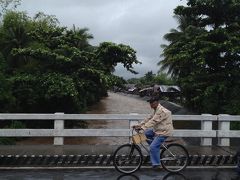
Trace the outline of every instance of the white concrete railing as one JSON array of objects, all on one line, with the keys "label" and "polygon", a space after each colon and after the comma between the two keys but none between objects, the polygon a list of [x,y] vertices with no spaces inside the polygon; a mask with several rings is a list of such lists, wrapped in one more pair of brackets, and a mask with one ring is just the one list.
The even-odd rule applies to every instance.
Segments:
[{"label": "white concrete railing", "polygon": [[[109,137],[129,137],[131,134],[130,127],[135,124],[147,117],[149,115],[143,114],[79,114],[71,114],[57,113],[53,114],[0,114],[0,120],[38,120],[54,120],[54,129],[0,129],[0,137],[54,137],[54,145],[64,145],[64,137],[89,137],[93,136],[100,137],[98,136]],[[174,130],[174,137],[201,137],[201,145],[206,146],[212,145],[212,138],[218,138],[218,144],[221,146],[229,146],[230,142],[229,138],[240,138],[240,131],[230,131],[230,121],[240,121],[240,116],[220,115],[203,114],[201,115],[173,115],[173,121],[201,121],[201,129],[178,129]],[[87,121],[96,120],[125,120],[129,122],[129,128],[125,129],[64,129],[64,120],[83,120]],[[214,121],[218,121],[219,126],[219,130],[213,130],[212,125]]]},{"label": "white concrete railing", "polygon": [[221,146],[229,146],[230,144],[230,138],[240,138],[240,130],[230,130],[230,122],[232,121],[236,121],[240,122],[240,115],[233,116],[226,114],[222,114],[218,115],[218,127],[219,127],[217,131],[218,144]]}]

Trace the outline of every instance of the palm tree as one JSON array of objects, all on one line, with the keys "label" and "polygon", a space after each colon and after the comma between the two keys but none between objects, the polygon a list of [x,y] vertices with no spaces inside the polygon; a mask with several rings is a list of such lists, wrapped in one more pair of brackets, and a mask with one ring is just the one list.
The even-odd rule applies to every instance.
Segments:
[{"label": "palm tree", "polygon": [[87,28],[76,28],[74,24],[73,27],[71,30],[67,30],[65,38],[66,43],[67,43],[71,46],[78,48],[80,50],[86,49],[90,47],[88,40],[93,39],[93,35],[92,35],[88,33],[89,29]]},{"label": "palm tree", "polygon": [[184,48],[187,43],[188,39],[188,32],[193,30],[194,26],[193,28],[192,24],[197,24],[195,23],[197,22],[193,23],[196,19],[185,16],[175,15],[174,17],[178,22],[179,26],[175,29],[171,29],[170,32],[164,35],[164,39],[168,41],[169,43],[168,45],[164,44],[163,43],[160,47],[164,50],[163,51],[161,55],[164,59],[158,62],[158,65],[161,66],[159,72],[163,70],[167,70],[167,73],[172,75],[174,77],[178,77],[181,72],[182,62],[187,62],[180,57],[176,57],[183,48]]},{"label": "palm tree", "polygon": [[4,16],[3,23],[1,27],[0,28],[0,47],[1,51],[8,63],[10,68],[14,68],[25,63],[26,59],[25,57],[13,57],[11,53],[13,49],[23,48],[28,46],[31,40],[30,36],[28,34],[28,18],[25,13],[9,11]]}]

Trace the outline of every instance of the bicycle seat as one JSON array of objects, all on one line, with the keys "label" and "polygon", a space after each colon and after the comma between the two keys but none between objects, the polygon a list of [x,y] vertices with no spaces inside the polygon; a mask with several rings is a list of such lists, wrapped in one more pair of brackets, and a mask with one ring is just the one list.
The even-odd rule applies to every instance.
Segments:
[{"label": "bicycle seat", "polygon": [[168,136],[164,142],[167,144],[171,143],[175,143],[184,145],[185,143],[183,140],[183,139],[175,137],[171,137],[171,135],[169,138]]},{"label": "bicycle seat", "polygon": [[170,143],[176,141],[174,139],[171,139],[163,141],[166,143]]},{"label": "bicycle seat", "polygon": [[168,136],[164,142],[167,143],[172,143],[178,141],[179,139],[169,136],[169,138]]}]

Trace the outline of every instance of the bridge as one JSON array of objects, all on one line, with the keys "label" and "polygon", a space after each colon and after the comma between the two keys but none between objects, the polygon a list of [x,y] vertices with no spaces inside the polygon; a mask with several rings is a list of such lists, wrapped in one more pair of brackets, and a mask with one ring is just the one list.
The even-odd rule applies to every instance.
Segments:
[{"label": "bridge", "polygon": [[[38,121],[44,121],[49,120],[54,122],[54,129],[0,129],[0,137],[54,137],[53,145],[18,146],[1,146],[0,151],[0,167],[5,168],[24,167],[28,168],[47,167],[69,168],[78,167],[93,167],[97,166],[112,167],[112,153],[116,147],[101,145],[97,146],[79,145],[64,145],[64,137],[130,137],[132,132],[130,127],[149,115],[145,114],[72,114],[57,113],[53,114],[0,114],[0,121],[11,121],[25,120]],[[228,167],[232,168],[236,166],[236,161],[234,154],[236,151],[236,147],[231,146],[230,139],[235,138],[240,138],[240,130],[230,130],[230,123],[234,121],[240,122],[240,116],[235,116],[223,114],[219,115],[204,114],[200,115],[173,115],[173,121],[176,122],[196,121],[201,123],[201,129],[175,129],[173,135],[174,137],[179,138],[186,137],[201,138],[201,143],[196,148],[188,144],[186,146],[190,152],[190,166],[213,167]],[[125,129],[67,129],[64,127],[65,121],[70,121],[68,120],[75,121],[83,120],[88,122],[93,120],[120,121],[127,121],[129,126]],[[148,155],[144,155],[144,164],[147,168],[150,164]],[[217,139],[217,145],[213,147],[213,138]],[[217,123],[217,128],[213,128],[213,123]]]}]

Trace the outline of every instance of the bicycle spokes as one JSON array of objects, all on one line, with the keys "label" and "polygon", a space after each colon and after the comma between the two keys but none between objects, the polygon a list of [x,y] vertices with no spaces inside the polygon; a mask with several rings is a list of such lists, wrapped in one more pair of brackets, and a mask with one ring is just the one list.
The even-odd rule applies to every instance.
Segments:
[{"label": "bicycle spokes", "polygon": [[161,155],[161,163],[163,167],[164,168],[169,171],[172,172],[178,172],[182,170],[187,166],[189,157],[187,150],[182,146],[178,144],[170,144],[170,145],[165,148],[167,149],[163,149]]},{"label": "bicycle spokes", "polygon": [[139,169],[142,163],[143,158],[140,150],[135,146],[129,145],[131,144],[128,144],[121,146],[115,151],[113,160],[115,168],[119,171],[123,173],[129,174],[134,172]]}]

